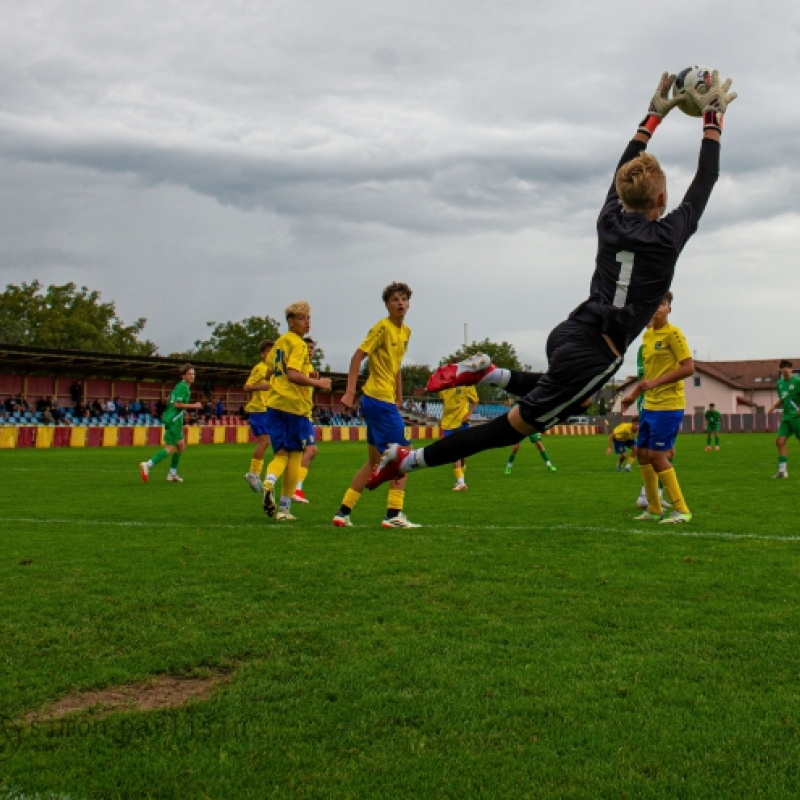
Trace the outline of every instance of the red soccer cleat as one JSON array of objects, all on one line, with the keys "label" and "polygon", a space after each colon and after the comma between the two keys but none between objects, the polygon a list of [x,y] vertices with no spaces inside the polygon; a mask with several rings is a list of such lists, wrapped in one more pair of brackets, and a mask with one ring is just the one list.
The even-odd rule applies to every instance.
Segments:
[{"label": "red soccer cleat", "polygon": [[305,504],[309,504],[309,500],[306,497],[302,489],[296,489],[293,496],[293,501]]},{"label": "red soccer cleat", "polygon": [[432,392],[437,392],[459,386],[465,386],[474,385],[478,383],[495,368],[487,354],[475,354],[460,362],[446,365],[438,368],[431,376],[427,383],[427,391]]},{"label": "red soccer cleat", "polygon": [[403,447],[396,444],[390,444],[385,451],[380,462],[374,467],[366,485],[369,490],[373,490],[385,482],[397,480],[403,477],[400,467],[401,463],[410,452],[409,448]]},{"label": "red soccer cleat", "polygon": [[146,462],[141,462],[139,465],[141,480],[146,483],[149,481],[149,464]]}]

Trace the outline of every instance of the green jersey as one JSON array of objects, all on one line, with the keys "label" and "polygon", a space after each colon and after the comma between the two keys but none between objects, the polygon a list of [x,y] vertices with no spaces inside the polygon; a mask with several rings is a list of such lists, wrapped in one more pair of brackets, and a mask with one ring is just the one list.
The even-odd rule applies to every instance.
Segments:
[{"label": "green jersey", "polygon": [[800,416],[799,408],[800,404],[800,375],[794,374],[787,380],[779,378],[777,382],[777,392],[783,408],[783,419],[793,419]]},{"label": "green jersey", "polygon": [[[637,352],[637,378],[640,383],[644,378],[645,373],[644,356],[644,345],[640,345]],[[641,413],[644,402],[645,396],[644,392],[636,398],[637,410]]]},{"label": "green jersey", "polygon": [[709,427],[719,427],[721,423],[722,415],[720,411],[715,409],[708,409],[705,413],[705,418],[706,422]]},{"label": "green jersey", "polygon": [[167,407],[164,413],[162,421],[165,426],[169,426],[175,424],[182,424],[186,408],[179,409],[175,408],[175,403],[182,403],[189,404],[191,397],[191,388],[189,384],[184,381],[180,381],[174,388],[169,398]]}]

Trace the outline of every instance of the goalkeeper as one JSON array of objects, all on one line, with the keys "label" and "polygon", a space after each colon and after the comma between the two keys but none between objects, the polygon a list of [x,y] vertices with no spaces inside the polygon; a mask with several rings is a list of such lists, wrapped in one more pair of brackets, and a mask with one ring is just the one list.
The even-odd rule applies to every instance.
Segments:
[{"label": "goalkeeper", "polygon": [[[490,448],[512,446],[534,432],[542,432],[570,415],[581,413],[590,402],[593,394],[619,370],[627,349],[649,322],[672,284],[676,263],[689,238],[694,234],[719,175],[720,144],[724,113],[736,95],[729,92],[731,80],[721,83],[715,70],[705,95],[686,90],[702,110],[703,132],[697,171],[680,204],[667,215],[667,180],[656,158],[645,151],[658,126],[679,101],[668,96],[676,78],[664,72],[641,125],[623,153],[597,221],[598,246],[589,297],[549,334],[546,349],[549,369],[544,373],[527,373],[495,368],[483,354],[438,369],[429,380],[428,391],[482,382],[498,386],[521,398],[517,406],[489,423],[456,434],[415,451],[396,445],[389,446],[367,482],[370,489],[420,468],[448,464]],[[663,523],[677,521],[668,516]]]}]

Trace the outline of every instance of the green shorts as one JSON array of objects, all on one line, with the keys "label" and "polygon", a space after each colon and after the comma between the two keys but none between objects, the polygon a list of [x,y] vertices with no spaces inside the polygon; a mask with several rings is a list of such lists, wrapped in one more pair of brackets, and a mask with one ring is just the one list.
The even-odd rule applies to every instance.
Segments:
[{"label": "green shorts", "polygon": [[717,433],[721,431],[721,424],[707,424],[706,431],[708,433]]},{"label": "green shorts", "polygon": [[778,436],[787,438],[793,435],[799,439],[800,439],[800,417],[793,417],[786,419],[785,417],[781,422],[778,429]]},{"label": "green shorts", "polygon": [[179,442],[184,439],[183,427],[182,420],[179,422],[164,426],[164,442],[166,445],[177,446]]}]

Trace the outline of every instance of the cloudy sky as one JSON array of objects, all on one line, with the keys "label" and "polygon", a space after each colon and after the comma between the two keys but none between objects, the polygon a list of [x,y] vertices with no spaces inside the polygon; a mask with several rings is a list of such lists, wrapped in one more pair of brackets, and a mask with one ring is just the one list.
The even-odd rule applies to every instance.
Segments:
[{"label": "cloudy sky", "polygon": [[[464,0],[213,0],[58,0],[0,0],[0,283],[75,283],[101,291],[125,322],[146,316],[145,334],[166,355],[208,335],[206,323],[266,314],[282,320],[282,308],[301,297],[312,304],[313,331],[334,370],[343,370],[369,327],[385,313],[379,295],[386,284],[401,279],[412,286],[410,361],[433,365],[468,340],[509,340],[526,363],[542,368],[546,333],[586,297],[595,254],[594,223],[617,160],[643,115],[661,72],[698,63],[718,67],[740,94],[727,115],[719,182],[700,226],[677,265],[673,321],[683,328],[699,359],[774,358],[797,352],[800,137],[800,7],[797,3],[748,0],[662,4],[622,1]],[[667,169],[671,202],[678,203],[694,171],[701,134],[699,121],[674,111],[649,146]]]}]

